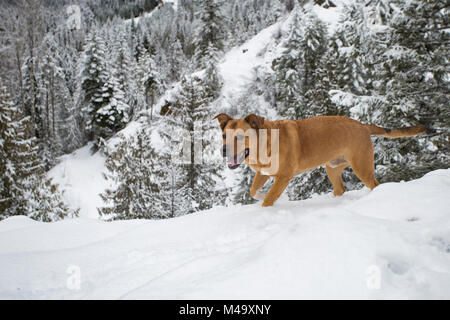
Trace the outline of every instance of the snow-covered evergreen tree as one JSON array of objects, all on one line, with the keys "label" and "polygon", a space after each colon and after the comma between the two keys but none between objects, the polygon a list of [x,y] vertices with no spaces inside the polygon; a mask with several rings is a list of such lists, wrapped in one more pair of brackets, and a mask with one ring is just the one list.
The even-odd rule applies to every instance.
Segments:
[{"label": "snow-covered evergreen tree", "polygon": [[31,124],[29,118],[23,116],[15,106],[5,88],[0,85],[0,169],[2,173],[0,184],[0,219],[15,215],[25,215],[40,221],[53,221],[78,214],[68,209],[64,203],[58,190],[46,177],[36,142],[36,138],[32,137]]},{"label": "snow-covered evergreen tree", "polygon": [[[390,26],[393,31],[390,49],[386,51],[384,63],[380,63],[384,68],[382,87],[378,90],[383,96],[384,100],[379,109],[380,115],[379,121],[383,122],[383,126],[396,127],[421,123],[437,130],[439,134],[432,137],[426,137],[420,136],[414,139],[397,139],[389,142],[390,147],[398,151],[396,158],[390,158],[387,164],[385,177],[390,180],[409,179],[416,178],[433,169],[448,167],[449,159],[448,149],[450,136],[449,134],[450,116],[448,105],[448,58],[450,51],[448,44],[450,38],[445,29],[448,25],[448,17],[449,11],[446,1],[422,1],[415,0],[395,4],[401,9],[395,13],[390,21]],[[415,169],[411,171],[411,163]]]},{"label": "snow-covered evergreen tree", "polygon": [[129,120],[130,107],[126,104],[123,88],[117,77],[117,69],[112,65],[107,63],[105,51],[106,47],[101,35],[93,32],[87,40],[84,50],[81,74],[81,88],[83,92],[83,99],[84,109],[87,118],[85,127],[89,135],[89,140],[96,140],[99,138],[107,138],[124,127]]},{"label": "snow-covered evergreen tree", "polygon": [[226,28],[225,19],[222,12],[222,0],[205,0],[200,3],[200,11],[199,15],[200,24],[197,30],[195,42],[195,52],[194,61],[197,68],[207,68],[211,58],[216,59],[217,54],[222,52],[224,48],[224,43],[226,32]]},{"label": "snow-covered evergreen tree", "polygon": [[139,57],[138,63],[139,65],[139,84],[145,98],[145,109],[149,111],[151,120],[153,117],[153,110],[157,97],[162,93],[164,88],[164,84],[159,73],[157,68],[156,63],[150,53],[147,49],[143,49]]},{"label": "snow-covered evergreen tree", "polygon": [[38,158],[38,150],[36,146],[36,138],[30,138],[30,123],[29,118],[24,118],[12,101],[5,87],[0,86],[0,143],[1,147],[0,168],[2,174],[0,208],[1,219],[13,215],[27,215],[27,201],[26,197],[27,193],[32,191],[37,183],[37,176],[44,170]]},{"label": "snow-covered evergreen tree", "polygon": [[62,192],[59,190],[58,185],[52,183],[52,180],[45,177],[42,177],[39,184],[36,185],[34,190],[26,194],[27,196],[27,212],[29,212],[28,216],[35,220],[45,222],[53,222],[68,218],[73,218],[78,216],[79,210],[71,210],[62,197]]},{"label": "snow-covered evergreen tree", "polygon": [[283,116],[292,119],[298,119],[312,116],[310,110],[313,106],[316,87],[320,67],[319,63],[325,50],[326,40],[326,30],[324,24],[312,13],[303,13],[301,7],[296,7],[294,10],[288,37],[284,44],[284,50],[281,56],[273,61],[272,67],[275,71],[275,80],[277,107],[279,113]]},{"label": "snow-covered evergreen tree", "polygon": [[168,212],[162,199],[158,177],[159,163],[156,152],[151,146],[150,135],[144,130],[140,130],[136,135],[128,139],[122,136],[118,144],[111,153],[107,151],[106,165],[108,172],[104,177],[109,181],[111,185],[101,196],[105,203],[105,207],[99,208],[99,214],[107,220],[132,219],[159,219],[168,217]]},{"label": "snow-covered evergreen tree", "polygon": [[[211,120],[214,116],[211,107],[212,98],[210,94],[207,86],[202,79],[195,77],[185,77],[182,81],[182,88],[169,112],[164,118],[160,130],[161,136],[167,141],[167,145],[180,146],[184,141],[186,142],[184,151],[187,156],[186,163],[177,163],[182,171],[182,174],[178,177],[180,180],[181,189],[186,198],[183,205],[184,214],[207,209],[223,201],[223,197],[217,198],[211,197],[211,193],[217,190],[218,181],[222,181],[221,174],[221,162],[205,162],[208,158],[204,153],[214,149],[215,145],[208,134],[215,128]],[[199,147],[202,154],[195,154]],[[189,133],[189,137],[184,136]],[[171,150],[166,151],[171,153]]]},{"label": "snow-covered evergreen tree", "polygon": [[339,87],[348,92],[360,95],[368,94],[371,79],[366,62],[366,55],[370,54],[369,46],[371,42],[370,35],[370,31],[367,25],[367,10],[363,3],[352,1],[343,5],[343,12],[340,18],[340,23],[337,28],[335,35],[339,42],[339,69],[337,75]]},{"label": "snow-covered evergreen tree", "polygon": [[158,163],[159,169],[155,173],[155,178],[160,188],[159,194],[162,205],[164,209],[165,215],[169,218],[185,215],[187,212],[185,212],[187,196],[184,192],[185,190],[184,185],[186,181],[184,178],[183,174],[185,174],[184,168],[173,160],[170,153],[166,151],[158,154]]}]

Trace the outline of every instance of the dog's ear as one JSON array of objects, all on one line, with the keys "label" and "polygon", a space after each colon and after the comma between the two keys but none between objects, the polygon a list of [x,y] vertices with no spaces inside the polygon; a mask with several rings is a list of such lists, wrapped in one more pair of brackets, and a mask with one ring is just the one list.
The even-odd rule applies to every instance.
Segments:
[{"label": "dog's ear", "polygon": [[249,114],[245,119],[246,122],[250,124],[250,126],[254,129],[258,129],[262,127],[264,122],[264,117],[258,116],[254,114]]},{"label": "dog's ear", "polygon": [[223,130],[226,125],[232,118],[226,114],[222,113],[212,118],[214,119],[212,120],[217,119],[219,123],[222,130]]}]

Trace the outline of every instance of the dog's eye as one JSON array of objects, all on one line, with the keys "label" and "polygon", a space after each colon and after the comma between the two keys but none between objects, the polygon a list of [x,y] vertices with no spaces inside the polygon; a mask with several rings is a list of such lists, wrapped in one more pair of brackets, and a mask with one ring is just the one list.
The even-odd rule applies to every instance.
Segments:
[{"label": "dog's eye", "polygon": [[226,135],[223,135],[223,139],[225,140],[226,139]]}]

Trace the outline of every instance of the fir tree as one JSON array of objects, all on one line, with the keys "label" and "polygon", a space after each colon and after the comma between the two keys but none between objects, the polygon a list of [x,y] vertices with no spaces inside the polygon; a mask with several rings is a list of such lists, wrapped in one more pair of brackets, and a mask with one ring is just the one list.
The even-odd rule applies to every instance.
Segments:
[{"label": "fir tree", "polygon": [[309,13],[304,14],[298,6],[294,11],[289,36],[284,45],[284,50],[281,56],[273,61],[273,68],[275,72],[276,88],[277,94],[276,98],[280,114],[291,119],[298,119],[308,117],[314,115],[311,111],[314,106],[314,97],[318,96],[316,85],[319,79],[320,67],[319,63],[325,51],[326,39],[326,30],[324,25],[318,19],[315,15]]},{"label": "fir tree", "polygon": [[90,140],[98,140],[98,138],[109,138],[113,134],[123,128],[125,124],[129,121],[129,107],[124,100],[125,99],[123,89],[116,77],[116,70],[107,64],[105,49],[106,48],[102,38],[94,32],[86,41],[86,45],[84,51],[84,58],[81,77],[82,78],[81,87],[83,91],[83,96],[84,110],[87,114],[86,127]]},{"label": "fir tree", "polygon": [[150,136],[143,129],[135,136],[128,139],[122,136],[120,141],[111,153],[107,151],[106,165],[108,172],[105,177],[113,187],[107,189],[101,196],[105,203],[105,207],[99,208],[99,214],[107,220],[130,219],[158,219],[167,217],[166,209],[162,200],[161,202],[159,186],[157,179],[157,156],[155,151],[151,146]]},{"label": "fir tree", "polygon": [[185,208],[187,197],[185,193],[183,174],[185,174],[184,168],[172,160],[171,153],[166,151],[159,154],[158,159],[159,169],[155,173],[155,178],[160,188],[160,194],[161,205],[163,206],[165,214],[168,218],[172,218],[186,214]]},{"label": "fir tree", "polygon": [[[412,139],[407,138],[389,141],[389,147],[398,151],[395,157],[386,157],[382,163],[388,165],[383,179],[395,180],[416,178],[431,170],[439,168],[447,168],[449,161],[448,151],[450,116],[448,105],[448,61],[449,51],[448,42],[450,38],[445,30],[448,26],[448,8],[445,1],[419,1],[415,0],[405,3],[398,3],[400,10],[392,17],[390,25],[393,30],[391,48],[384,53],[387,61],[379,63],[384,67],[382,84],[387,84],[377,89],[383,96],[382,103],[379,109],[381,115],[378,120],[388,127],[394,127],[410,125],[421,123],[438,130],[438,134],[428,138],[423,136]],[[411,163],[415,169],[411,170]]]},{"label": "fir tree", "polygon": [[[215,145],[208,134],[215,127],[211,120],[214,116],[211,109],[211,105],[212,97],[209,95],[207,85],[199,78],[189,78],[185,77],[182,82],[182,88],[175,101],[169,113],[164,117],[160,132],[163,138],[168,141],[167,145],[180,145],[185,141],[185,147],[184,151],[186,156],[185,163],[178,163],[183,173],[179,176],[182,193],[187,195],[183,205],[183,213],[190,213],[195,211],[209,209],[215,204],[222,201],[224,198],[216,199],[210,195],[213,190],[217,190],[218,181],[221,181],[220,162],[203,162],[210,158],[206,156],[206,152],[213,152]],[[173,153],[172,149],[166,152]],[[188,138],[185,134],[189,134]]]},{"label": "fir tree", "polygon": [[154,118],[153,117],[153,109],[156,102],[157,97],[161,94],[164,88],[160,74],[157,69],[156,64],[153,58],[148,51],[144,49],[139,57],[139,83],[144,93],[146,109],[150,111],[150,119]]},{"label": "fir tree", "polygon": [[42,177],[39,184],[36,185],[35,189],[28,193],[27,210],[29,212],[28,216],[35,220],[45,222],[53,222],[68,218],[72,218],[77,217],[79,213],[79,209],[75,210],[71,210],[62,198],[62,194],[57,185],[52,183],[52,180]]},{"label": "fir tree", "polygon": [[340,18],[341,23],[338,26],[335,36],[340,43],[338,60],[340,69],[337,72],[339,88],[351,93],[361,95],[368,93],[371,78],[365,62],[366,54],[370,54],[369,45],[370,41],[369,34],[370,32],[365,18],[366,14],[366,9],[362,3],[351,2],[344,5],[342,15]]},{"label": "fir tree", "polygon": [[195,52],[194,61],[197,68],[206,68],[211,57],[212,56],[223,51],[224,47],[224,41],[226,33],[225,23],[225,19],[221,11],[222,2],[218,0],[206,0],[201,2],[200,7],[200,24],[197,30],[195,42]]},{"label": "fir tree", "polygon": [[73,212],[66,207],[56,186],[52,184],[46,177],[36,142],[36,138],[32,137],[31,125],[28,117],[23,117],[11,100],[5,88],[0,85],[0,142],[1,148],[0,169],[3,173],[0,183],[0,219],[15,215],[25,215],[40,221],[54,221],[70,216],[75,216],[77,211]]},{"label": "fir tree", "polygon": [[15,107],[5,87],[0,87],[0,141],[2,153],[0,161],[0,166],[2,174],[1,205],[1,217],[4,218],[13,215],[27,215],[27,193],[31,193],[38,181],[39,176],[44,171],[40,161],[36,144],[36,138],[30,138],[30,128],[31,124],[28,118],[22,117],[17,107]]},{"label": "fir tree", "polygon": [[296,8],[293,14],[288,37],[284,44],[284,50],[281,56],[273,61],[272,66],[275,72],[274,78],[276,94],[275,98],[276,100],[278,112],[283,116],[293,119],[297,118],[297,109],[301,107],[302,101],[301,90],[300,85],[302,81],[300,69],[303,65],[303,61],[300,50],[302,37],[301,28],[301,24],[302,14],[299,8]]}]

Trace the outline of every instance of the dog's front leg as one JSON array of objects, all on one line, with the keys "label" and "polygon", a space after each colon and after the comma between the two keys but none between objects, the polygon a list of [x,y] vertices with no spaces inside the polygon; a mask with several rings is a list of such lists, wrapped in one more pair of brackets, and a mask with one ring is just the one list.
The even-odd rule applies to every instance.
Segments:
[{"label": "dog's front leg", "polygon": [[289,183],[292,178],[292,176],[279,176],[281,177],[276,177],[274,183],[271,188],[264,200],[262,205],[263,207],[272,206],[277,199],[278,199]]},{"label": "dog's front leg", "polygon": [[270,176],[266,175],[262,175],[260,172],[256,172],[252,185],[250,192],[250,196],[255,199],[258,200],[264,200],[265,194],[260,192],[259,189],[261,189],[267,181],[268,180]]}]

